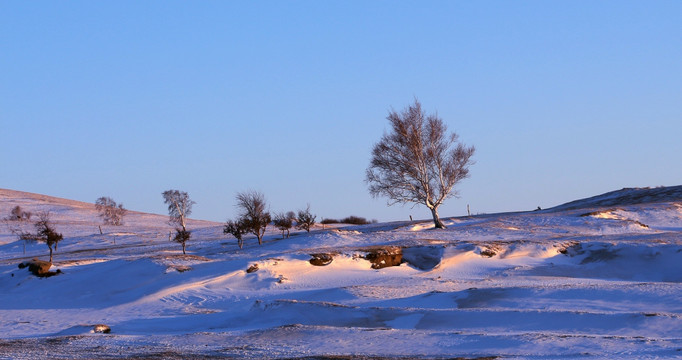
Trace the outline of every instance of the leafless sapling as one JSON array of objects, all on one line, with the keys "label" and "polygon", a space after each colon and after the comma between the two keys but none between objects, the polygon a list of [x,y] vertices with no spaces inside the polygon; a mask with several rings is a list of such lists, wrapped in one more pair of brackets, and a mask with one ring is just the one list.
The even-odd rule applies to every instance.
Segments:
[{"label": "leafless sapling", "polygon": [[369,185],[369,192],[373,197],[384,196],[389,197],[388,204],[407,203],[422,204],[431,210],[435,228],[446,228],[438,216],[438,208],[445,199],[458,195],[453,188],[459,181],[469,176],[469,166],[473,164],[472,157],[475,151],[474,146],[468,147],[458,141],[458,134],[447,132],[447,126],[437,114],[427,115],[422,109],[420,102],[415,98],[415,102],[400,113],[390,110],[388,118],[391,128],[373,148],[371,161],[366,173],[366,181]]}]

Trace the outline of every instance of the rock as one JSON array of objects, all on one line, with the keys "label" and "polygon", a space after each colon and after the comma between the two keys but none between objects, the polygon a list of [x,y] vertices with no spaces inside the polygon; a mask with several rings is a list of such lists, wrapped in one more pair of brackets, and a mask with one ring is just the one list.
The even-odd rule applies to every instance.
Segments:
[{"label": "rock", "polygon": [[385,267],[398,266],[402,263],[402,249],[398,247],[393,246],[389,246],[389,247],[372,250],[364,257],[372,263],[372,269],[380,269]]},{"label": "rock", "polygon": [[312,257],[313,258],[309,260],[310,264],[314,265],[315,266],[325,266],[330,264],[333,260],[333,255],[331,254],[323,253],[320,253],[316,254],[311,254]]},{"label": "rock", "polygon": [[55,275],[62,272],[59,270],[56,272],[51,272],[48,270],[52,267],[52,263],[34,258],[33,260],[21,263],[17,266],[21,269],[28,267],[29,271],[36,276],[43,277],[47,277]]},{"label": "rock", "polygon": [[490,249],[483,249],[480,251],[480,255],[484,257],[492,257],[496,255],[496,253],[494,250]]},{"label": "rock", "polygon": [[258,264],[253,264],[245,271],[248,273],[253,273],[259,270],[259,268]]},{"label": "rock", "polygon": [[176,270],[176,271],[181,273],[187,271],[194,270],[189,266],[182,265],[178,265],[173,268]]},{"label": "rock", "polygon": [[102,324],[97,324],[93,326],[93,332],[96,333],[107,333],[107,334],[111,332],[111,330],[109,326]]}]

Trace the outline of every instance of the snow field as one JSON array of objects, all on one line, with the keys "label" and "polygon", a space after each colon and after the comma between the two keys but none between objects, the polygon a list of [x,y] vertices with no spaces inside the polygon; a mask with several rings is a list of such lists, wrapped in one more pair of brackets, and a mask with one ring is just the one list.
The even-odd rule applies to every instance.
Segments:
[{"label": "snow field", "polygon": [[[161,353],[179,358],[204,357],[278,358],[349,355],[421,357],[425,358],[497,356],[505,358],[676,358],[682,351],[682,217],[681,206],[676,202],[524,213],[497,214],[447,220],[448,230],[435,231],[428,222],[376,224],[296,233],[284,240],[273,228],[262,246],[249,237],[243,250],[237,248],[236,241],[221,234],[221,224],[195,221],[187,256],[181,254],[180,245],[167,241],[167,217],[131,212],[121,228],[107,228],[99,235],[95,210],[78,203],[5,191],[0,206],[0,214],[20,202],[25,209],[48,208],[60,214],[55,226],[66,236],[55,255],[55,265],[65,274],[41,279],[15,267],[20,261],[48,254],[45,244],[31,244],[25,248],[0,225],[4,243],[0,247],[0,358],[33,358],[49,351],[53,356],[75,358],[148,356]],[[374,270],[364,256],[370,248],[401,246],[404,261],[401,265]],[[333,253],[334,261],[325,267],[310,265],[311,253]],[[93,334],[93,324],[109,324],[112,334]],[[257,263],[258,271],[247,274],[246,269]]]}]

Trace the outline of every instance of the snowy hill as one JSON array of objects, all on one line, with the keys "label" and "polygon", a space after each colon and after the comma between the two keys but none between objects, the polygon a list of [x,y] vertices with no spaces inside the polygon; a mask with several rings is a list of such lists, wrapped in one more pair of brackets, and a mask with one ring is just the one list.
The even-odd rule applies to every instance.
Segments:
[{"label": "snowy hill", "polygon": [[679,186],[648,188],[626,188],[584,199],[576,200],[556,207],[549,210],[564,210],[597,207],[605,207],[620,206],[662,202],[682,201],[682,185]]},{"label": "snowy hill", "polygon": [[[0,189],[0,217],[5,217],[16,204],[30,212],[51,211],[58,231],[65,237],[55,254],[53,267],[64,273],[48,278],[38,278],[16,265],[34,257],[46,258],[48,251],[44,244],[25,244],[9,231],[11,227],[31,225],[5,221],[0,226],[0,358],[24,359],[49,358],[320,358],[383,357],[437,358],[576,358],[679,357],[682,352],[682,188],[626,189],[562,205],[548,211],[514,213],[446,219],[447,230],[435,230],[429,222],[399,222],[297,232],[285,240],[273,227],[261,246],[250,236],[240,251],[234,238],[223,235],[222,224],[197,220],[188,223],[193,236],[183,256],[179,245],[168,241],[168,216],[130,212],[120,227],[102,226],[93,204]],[[314,266],[310,260],[323,255],[333,260],[326,266]],[[94,324],[106,324],[112,329],[110,334],[94,333]]]}]

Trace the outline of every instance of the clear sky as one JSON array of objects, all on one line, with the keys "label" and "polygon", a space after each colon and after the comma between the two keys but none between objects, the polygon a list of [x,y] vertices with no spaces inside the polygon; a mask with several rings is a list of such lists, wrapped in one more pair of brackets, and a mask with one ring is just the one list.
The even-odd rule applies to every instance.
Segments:
[{"label": "clear sky", "polygon": [[441,217],[464,215],[469,203],[474,214],[543,208],[625,187],[677,185],[682,184],[682,1],[4,1],[0,2],[0,187],[93,202],[100,196],[109,196],[133,210],[166,214],[161,192],[168,189],[186,190],[197,203],[192,217],[220,221],[236,216],[234,194],[249,189],[264,192],[273,212],[300,209],[308,203],[319,217],[341,218],[350,214],[383,221],[430,217],[425,207],[386,206],[386,199],[372,199],[363,180],[372,148],[386,129],[389,109],[401,110],[417,97],[427,112],[437,112],[464,143],[478,148],[470,177],[456,187],[462,197],[450,199],[440,208]]}]

